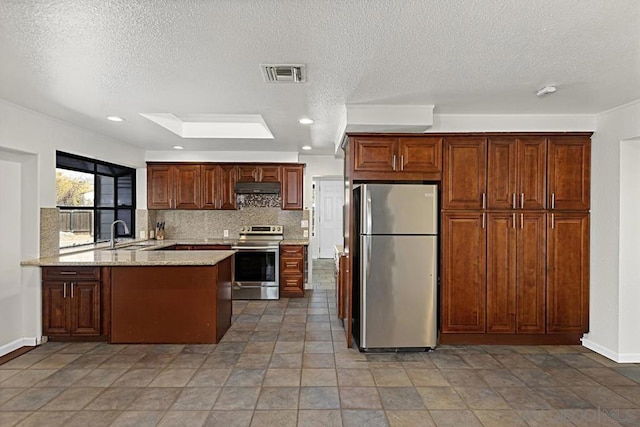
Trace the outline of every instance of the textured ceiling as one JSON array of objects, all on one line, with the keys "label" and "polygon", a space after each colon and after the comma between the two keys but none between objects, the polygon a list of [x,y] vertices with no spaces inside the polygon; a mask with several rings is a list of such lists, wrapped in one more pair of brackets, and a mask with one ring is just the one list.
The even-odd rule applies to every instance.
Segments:
[{"label": "textured ceiling", "polygon": [[[313,145],[315,154],[332,152],[345,103],[393,104],[435,104],[435,113],[521,113],[544,114],[597,113],[640,98],[640,3],[636,0],[448,0],[200,0],[0,0],[0,98],[149,150],[165,150],[178,143],[192,150],[231,150],[298,151],[302,145]],[[184,140],[137,114],[166,112],[177,114],[200,113],[261,114],[274,134],[275,140]],[[259,67],[261,63],[306,63],[308,74],[306,84],[265,84]],[[557,94],[537,99],[535,91],[548,83],[558,85]],[[296,122],[302,115],[314,118],[316,123],[306,127]],[[121,124],[105,121],[106,115],[120,115],[127,120]]]}]

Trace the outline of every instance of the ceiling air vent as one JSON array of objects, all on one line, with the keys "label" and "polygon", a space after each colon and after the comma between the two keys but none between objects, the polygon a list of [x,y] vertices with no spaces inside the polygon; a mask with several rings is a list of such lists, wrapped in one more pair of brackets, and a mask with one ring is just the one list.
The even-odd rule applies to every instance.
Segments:
[{"label": "ceiling air vent", "polygon": [[293,65],[284,65],[262,64],[261,66],[266,83],[304,83],[306,80],[306,66],[301,64]]}]

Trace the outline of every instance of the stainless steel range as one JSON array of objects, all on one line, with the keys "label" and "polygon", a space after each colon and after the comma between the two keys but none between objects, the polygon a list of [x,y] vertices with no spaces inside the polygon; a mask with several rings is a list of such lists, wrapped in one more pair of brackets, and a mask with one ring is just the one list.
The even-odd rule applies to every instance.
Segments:
[{"label": "stainless steel range", "polygon": [[233,248],[238,251],[235,255],[235,277],[233,287],[233,299],[259,299],[264,300],[279,299],[279,246],[283,238],[283,227],[278,225],[241,226],[238,242]]}]

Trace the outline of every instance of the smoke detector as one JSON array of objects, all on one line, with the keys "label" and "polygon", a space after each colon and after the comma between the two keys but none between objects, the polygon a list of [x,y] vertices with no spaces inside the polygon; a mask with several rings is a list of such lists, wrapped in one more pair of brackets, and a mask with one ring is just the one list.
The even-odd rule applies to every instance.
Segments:
[{"label": "smoke detector", "polygon": [[306,82],[306,66],[302,64],[286,64],[282,65],[272,64],[261,64],[264,79],[268,83],[302,83]]},{"label": "smoke detector", "polygon": [[545,86],[536,92],[536,94],[538,97],[542,97],[553,93],[556,92],[557,88],[554,86]]}]

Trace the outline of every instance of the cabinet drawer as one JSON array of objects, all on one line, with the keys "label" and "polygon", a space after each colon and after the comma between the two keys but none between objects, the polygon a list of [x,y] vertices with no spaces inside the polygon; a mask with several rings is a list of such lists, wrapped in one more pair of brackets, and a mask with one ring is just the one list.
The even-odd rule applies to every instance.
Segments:
[{"label": "cabinet drawer", "polygon": [[302,258],[281,258],[280,266],[281,274],[293,273],[297,273],[299,274],[303,273],[303,262]]},{"label": "cabinet drawer", "polygon": [[300,257],[298,258],[303,258],[304,252],[304,246],[294,245],[286,245],[280,247],[280,251],[281,257],[293,258]]},{"label": "cabinet drawer", "polygon": [[285,275],[281,276],[280,285],[281,297],[300,297],[304,296],[304,283],[303,276],[299,274],[294,275]]},{"label": "cabinet drawer", "polygon": [[60,280],[67,281],[90,280],[100,280],[100,267],[44,267],[42,270],[42,280]]}]

